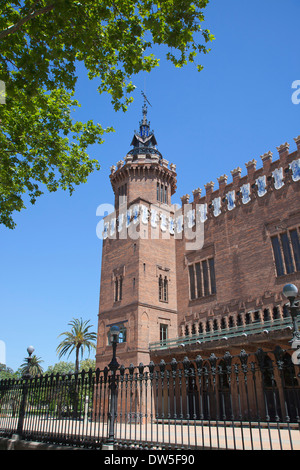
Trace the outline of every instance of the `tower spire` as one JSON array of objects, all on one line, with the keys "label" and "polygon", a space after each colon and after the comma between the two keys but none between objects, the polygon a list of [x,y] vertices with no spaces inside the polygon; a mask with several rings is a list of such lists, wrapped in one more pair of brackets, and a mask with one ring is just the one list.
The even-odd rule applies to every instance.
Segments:
[{"label": "tower spire", "polygon": [[[140,133],[141,137],[144,137],[149,135],[150,126],[150,122],[148,122],[147,118],[148,108],[147,103],[151,106],[152,106],[143,91],[141,91],[141,93],[144,99],[143,108],[142,106],[143,119],[141,123],[140,124]],[[148,129],[148,133],[146,134],[142,133],[147,129],[143,126],[148,126],[147,131]]]},{"label": "tower spire", "polygon": [[143,117],[139,124],[139,132],[135,131],[131,144],[134,148],[128,153],[135,157],[142,154],[148,155],[153,154],[159,155],[160,159],[162,157],[160,153],[156,148],[157,142],[154,135],[153,131],[150,130],[150,121],[147,120],[148,106],[152,106],[148,99],[143,91],[140,91],[144,99],[142,110]]}]

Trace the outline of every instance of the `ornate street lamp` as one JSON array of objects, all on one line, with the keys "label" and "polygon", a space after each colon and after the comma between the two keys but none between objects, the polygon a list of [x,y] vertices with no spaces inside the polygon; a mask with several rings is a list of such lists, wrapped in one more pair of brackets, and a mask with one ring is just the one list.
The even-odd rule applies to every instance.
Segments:
[{"label": "ornate street lamp", "polygon": [[285,297],[289,300],[290,304],[288,308],[293,322],[293,337],[291,341],[293,345],[292,347],[296,349],[299,345],[300,347],[300,335],[297,321],[297,317],[298,313],[300,313],[299,305],[299,301],[295,301],[298,295],[298,289],[295,285],[291,284],[286,284],[283,289],[283,293]]}]

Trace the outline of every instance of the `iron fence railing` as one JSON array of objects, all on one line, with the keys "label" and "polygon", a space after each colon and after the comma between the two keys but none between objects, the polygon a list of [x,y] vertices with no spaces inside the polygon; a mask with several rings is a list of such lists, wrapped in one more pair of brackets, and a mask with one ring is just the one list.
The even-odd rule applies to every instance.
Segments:
[{"label": "iron fence railing", "polygon": [[9,437],[17,433],[22,439],[97,449],[110,439],[117,449],[285,449],[300,449],[300,386],[299,367],[293,364],[290,352],[277,347],[273,351],[266,352],[261,349],[249,356],[244,350],[237,356],[232,356],[228,353],[219,358],[214,354],[204,358],[199,356],[179,362],[174,359],[168,364],[162,360],[157,364],[124,367],[120,366],[115,373],[108,369],[62,375],[46,375],[25,380],[0,380],[0,436]]}]

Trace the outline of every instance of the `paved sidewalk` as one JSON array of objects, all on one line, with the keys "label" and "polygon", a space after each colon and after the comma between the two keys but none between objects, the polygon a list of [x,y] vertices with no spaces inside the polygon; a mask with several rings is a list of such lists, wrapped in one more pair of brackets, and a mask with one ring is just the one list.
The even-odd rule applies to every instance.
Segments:
[{"label": "paved sidewalk", "polygon": [[[189,424],[185,423],[172,424],[167,422],[161,423],[115,423],[115,437],[120,444],[130,446],[145,446],[148,442],[148,447],[159,447],[168,448],[169,445],[184,449],[190,448],[195,449],[226,449],[249,450],[300,450],[300,429],[295,429],[295,425],[280,425],[273,424],[269,428],[267,423],[261,423],[259,427],[253,423],[250,427],[248,423],[228,423],[225,427],[224,423],[206,423],[202,425],[200,421],[195,424],[192,420]],[[67,419],[58,419],[30,416],[24,419],[24,431],[32,434],[36,441],[38,436],[51,435],[59,441],[60,436],[75,440],[88,438],[100,442],[108,436],[107,423]],[[10,418],[8,422],[3,416],[0,420],[0,434],[2,429],[7,429],[7,423],[14,432],[17,426],[17,418]]]}]

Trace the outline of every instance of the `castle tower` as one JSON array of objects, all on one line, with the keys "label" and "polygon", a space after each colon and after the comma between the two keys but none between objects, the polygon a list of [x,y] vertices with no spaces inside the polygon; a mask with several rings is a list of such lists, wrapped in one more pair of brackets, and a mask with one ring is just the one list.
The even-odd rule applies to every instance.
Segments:
[{"label": "castle tower", "polygon": [[145,366],[150,361],[149,343],[177,337],[177,309],[175,244],[174,233],[167,228],[167,223],[172,216],[171,196],[176,192],[176,178],[175,165],[169,165],[157,149],[157,142],[147,117],[146,99],[143,108],[143,115],[139,128],[139,132],[135,132],[131,144],[133,148],[129,151],[124,160],[119,161],[116,167],[112,165],[110,178],[115,197],[115,212],[104,219],[104,234],[102,259],[96,366],[102,369],[111,361],[112,348],[109,342],[109,331],[112,325],[118,325],[121,331],[117,354],[119,363],[128,366],[132,363],[137,366],[141,361]]}]

